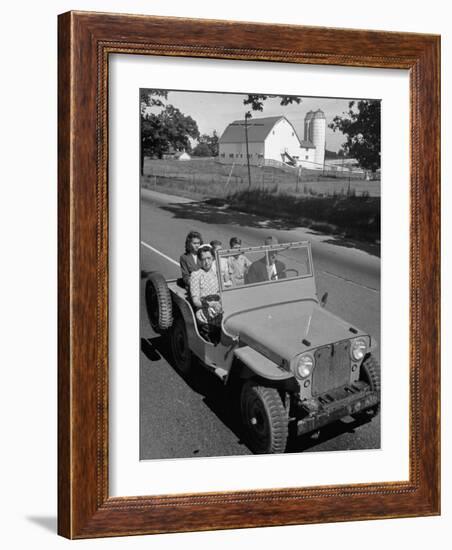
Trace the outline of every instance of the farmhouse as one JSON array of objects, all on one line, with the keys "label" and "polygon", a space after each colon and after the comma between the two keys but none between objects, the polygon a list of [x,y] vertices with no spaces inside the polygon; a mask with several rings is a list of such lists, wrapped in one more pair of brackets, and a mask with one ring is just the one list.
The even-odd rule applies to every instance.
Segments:
[{"label": "farmhouse", "polygon": [[178,152],[175,156],[176,159],[177,157],[177,160],[182,161],[190,160],[191,158],[191,157],[184,149],[182,152]]},{"label": "farmhouse", "polygon": [[283,116],[247,119],[245,127],[245,120],[237,120],[227,126],[219,141],[219,162],[227,164],[247,164],[247,146],[246,142],[248,139],[248,152],[250,164],[257,165],[285,164],[295,166],[301,166],[313,169],[323,169],[325,146],[325,131],[326,121],[323,112],[319,109],[315,113],[311,111],[305,116],[304,134],[304,140],[300,140],[294,127],[290,121]]},{"label": "farmhouse", "polygon": [[162,158],[166,160],[169,159],[176,159],[182,161],[190,160],[191,156],[183,149],[178,151],[170,144],[167,151],[163,153]]}]

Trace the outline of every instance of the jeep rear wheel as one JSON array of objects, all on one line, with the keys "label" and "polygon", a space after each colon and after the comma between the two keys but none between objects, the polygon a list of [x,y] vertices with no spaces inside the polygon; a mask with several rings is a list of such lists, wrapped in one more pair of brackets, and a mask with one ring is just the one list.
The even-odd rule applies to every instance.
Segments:
[{"label": "jeep rear wheel", "polygon": [[241,393],[241,411],[242,419],[248,438],[248,443],[250,448],[253,452],[258,454],[281,453],[285,452],[288,435],[288,412],[284,405],[280,395],[276,389],[257,385],[254,381],[248,381],[243,385]]},{"label": "jeep rear wheel", "polygon": [[[381,385],[380,380],[380,366],[377,360],[372,355],[368,355],[362,362],[360,372],[360,380],[366,382],[370,387],[371,391],[377,392],[380,396],[380,389]],[[354,414],[353,417],[358,420],[368,420],[377,415],[380,410],[380,402],[378,404],[359,413]]]},{"label": "jeep rear wheel", "polygon": [[160,273],[156,272],[150,274],[146,283],[145,295],[146,307],[150,323],[155,332],[160,333],[168,329],[172,326],[173,321],[172,302],[170,293],[165,279]]},{"label": "jeep rear wheel", "polygon": [[189,346],[185,324],[182,317],[177,317],[174,322],[170,334],[170,344],[175,368],[183,374],[187,374],[190,372],[192,364],[192,353]]}]

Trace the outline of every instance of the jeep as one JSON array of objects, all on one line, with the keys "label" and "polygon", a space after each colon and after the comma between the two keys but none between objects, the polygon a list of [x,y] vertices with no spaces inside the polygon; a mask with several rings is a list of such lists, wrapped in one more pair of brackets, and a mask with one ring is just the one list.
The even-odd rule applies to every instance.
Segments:
[{"label": "jeep", "polygon": [[[217,375],[225,385],[239,390],[237,401],[249,448],[255,453],[281,453],[286,450],[289,434],[301,435],[316,432],[321,428],[346,416],[368,421],[378,413],[380,404],[380,367],[374,355],[374,345],[369,334],[326,310],[326,293],[320,301],[317,294],[310,242],[304,241],[217,251],[215,261],[222,307],[221,334],[218,342],[210,342],[201,337],[190,298],[179,280],[167,280],[158,272],[149,273],[146,284],[145,299],[151,325],[156,332],[168,336],[175,368],[185,376],[189,375],[194,358],[198,359],[202,366]],[[224,281],[221,275],[222,258],[230,262],[241,253],[249,260],[247,273],[241,282]]]}]

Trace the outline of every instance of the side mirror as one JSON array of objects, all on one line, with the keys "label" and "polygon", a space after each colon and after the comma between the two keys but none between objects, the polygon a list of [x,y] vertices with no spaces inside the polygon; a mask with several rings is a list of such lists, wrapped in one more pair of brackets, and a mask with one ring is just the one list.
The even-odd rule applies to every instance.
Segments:
[{"label": "side mirror", "polygon": [[328,292],[325,292],[320,301],[320,306],[324,308],[327,302],[328,296]]}]

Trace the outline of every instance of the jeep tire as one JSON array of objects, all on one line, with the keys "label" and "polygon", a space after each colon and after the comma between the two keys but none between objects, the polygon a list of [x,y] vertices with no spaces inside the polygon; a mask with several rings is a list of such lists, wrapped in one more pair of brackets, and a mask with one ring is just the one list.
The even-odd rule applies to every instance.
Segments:
[{"label": "jeep tire", "polygon": [[172,326],[173,320],[172,302],[170,293],[165,279],[160,273],[154,272],[149,275],[146,283],[145,296],[146,307],[150,323],[155,332],[161,333],[167,330]]},{"label": "jeep tire", "polygon": [[[360,380],[366,382],[370,387],[371,391],[375,391],[379,396],[381,387],[380,378],[380,366],[377,360],[370,354],[362,361],[360,372]],[[357,420],[369,420],[378,414],[380,410],[380,403],[372,407],[352,416]]]},{"label": "jeep tire", "polygon": [[175,319],[170,332],[170,346],[175,368],[184,375],[188,375],[191,370],[193,360],[193,356],[190,349],[185,324],[183,317],[178,315]]},{"label": "jeep tire", "polygon": [[251,380],[244,383],[241,393],[240,402],[241,414],[243,423],[246,433],[248,446],[255,454],[260,454],[283,453],[286,448],[288,436],[288,412],[277,389],[258,385],[256,382]]}]

